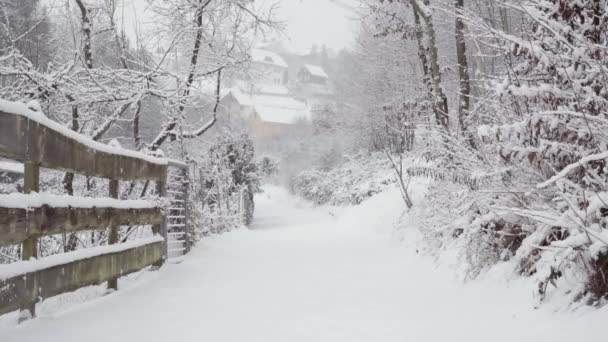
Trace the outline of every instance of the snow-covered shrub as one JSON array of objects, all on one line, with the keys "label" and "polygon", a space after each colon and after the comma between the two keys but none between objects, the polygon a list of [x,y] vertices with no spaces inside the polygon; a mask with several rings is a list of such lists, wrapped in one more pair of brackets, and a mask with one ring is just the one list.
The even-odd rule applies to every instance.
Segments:
[{"label": "snow-covered shrub", "polygon": [[[496,210],[530,221],[534,227],[529,237],[539,241],[539,247],[526,253],[519,253],[523,261],[533,264],[539,253],[551,255],[550,260],[541,256],[535,266],[526,267],[531,272],[535,272],[541,283],[551,282],[559,285],[559,279],[570,268],[585,270],[588,276],[586,292],[592,301],[608,295],[603,265],[597,263],[601,256],[596,250],[608,247],[607,221],[608,147],[608,137],[604,134],[608,129],[608,41],[603,33],[608,29],[608,8],[605,2],[568,0],[552,1],[531,0],[523,2],[530,17],[530,35],[527,40],[510,39],[511,44],[510,55],[517,61],[505,81],[496,84],[495,91],[497,95],[513,104],[512,111],[502,122],[491,127],[492,136],[484,136],[486,143],[496,147],[502,163],[518,168],[518,186],[528,190],[524,199],[516,195],[506,196],[511,200]],[[525,111],[517,110],[523,106],[527,107]]]},{"label": "snow-covered shrub", "polygon": [[340,205],[359,204],[364,200],[382,191],[395,182],[395,178],[388,159],[381,152],[371,154],[359,154],[345,157],[345,162],[327,171],[316,169],[302,172],[291,179],[290,186],[292,192],[317,204],[325,204]]},{"label": "snow-covered shrub", "polygon": [[[522,29],[527,34],[520,36],[489,26],[482,27],[490,32],[492,43],[499,39],[507,48],[504,52],[510,64],[503,75],[487,89],[487,101],[478,105],[474,110],[481,123],[477,129],[479,140],[475,142],[475,149],[464,148],[454,137],[443,137],[444,148],[432,151],[434,156],[439,155],[433,168],[411,168],[409,175],[431,178],[440,184],[429,191],[430,204],[435,208],[447,208],[449,220],[439,219],[428,236],[440,237],[441,245],[458,244],[470,276],[475,276],[492,265],[507,261],[512,263],[514,271],[537,280],[539,298],[545,298],[556,293],[587,302],[597,302],[608,295],[605,254],[608,249],[608,88],[608,41],[604,33],[608,30],[608,8],[605,2],[566,0],[525,0],[509,4],[525,13]],[[457,200],[441,188],[446,183],[455,191],[462,193],[461,200]]]},{"label": "snow-covered shrub", "polygon": [[262,177],[267,178],[267,179],[277,175],[279,172],[279,164],[277,160],[270,156],[263,156],[258,162],[258,168]]},{"label": "snow-covered shrub", "polygon": [[[251,138],[245,134],[235,136],[225,134],[218,137],[215,143],[208,147],[202,153],[200,165],[200,174],[201,180],[199,200],[202,204],[202,228],[206,232],[217,233],[233,229],[251,221],[253,214],[254,206],[243,204],[248,203],[253,204],[253,195],[260,190],[260,180],[259,165],[255,158],[254,147]],[[266,164],[270,168],[270,160]]]}]

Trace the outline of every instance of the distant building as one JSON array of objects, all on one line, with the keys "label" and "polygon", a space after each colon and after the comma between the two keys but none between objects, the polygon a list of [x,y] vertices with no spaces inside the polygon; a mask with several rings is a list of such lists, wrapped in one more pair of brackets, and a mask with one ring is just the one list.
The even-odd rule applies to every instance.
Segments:
[{"label": "distant building", "polygon": [[327,99],[331,97],[333,93],[331,87],[328,75],[322,67],[317,65],[305,64],[300,69],[297,74],[297,82],[294,88],[294,91],[299,97],[304,98],[314,107],[322,105]]},{"label": "distant building", "polygon": [[244,93],[237,88],[229,91],[222,100],[225,109],[232,113],[239,113],[241,117],[245,120],[255,138],[261,140],[268,140],[276,138],[287,132],[291,128],[298,124],[306,124],[310,122],[311,116],[310,111],[306,103],[295,99],[287,94],[253,93]]},{"label": "distant building", "polygon": [[328,83],[329,77],[325,71],[321,66],[306,64],[299,70],[298,75],[298,81],[301,83],[309,83],[323,85],[327,85]]},{"label": "distant building", "polygon": [[251,72],[253,79],[253,83],[268,85],[280,85],[284,86],[287,84],[288,76],[287,77],[288,66],[284,59],[279,55],[270,51],[259,49],[252,49],[252,63]]},{"label": "distant building", "polygon": [[288,87],[288,72],[289,66],[281,56],[273,52],[255,48],[252,52],[252,65],[248,76],[235,82],[233,87],[228,89],[221,102],[230,117],[238,116],[244,119],[252,134],[257,140],[267,140],[279,137],[297,124],[310,123],[311,119],[310,111],[306,102],[295,98]]}]

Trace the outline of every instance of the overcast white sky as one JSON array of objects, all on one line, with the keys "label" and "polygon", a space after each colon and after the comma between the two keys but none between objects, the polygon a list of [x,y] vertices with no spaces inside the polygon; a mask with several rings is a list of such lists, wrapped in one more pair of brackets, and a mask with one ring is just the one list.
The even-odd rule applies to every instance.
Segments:
[{"label": "overcast white sky", "polygon": [[[277,20],[284,21],[287,27],[283,35],[286,44],[296,52],[304,53],[309,52],[313,44],[320,46],[324,44],[331,49],[337,50],[352,46],[357,26],[353,20],[355,13],[337,3],[352,6],[358,0],[281,0],[276,16]],[[125,7],[125,18],[134,17],[135,11],[139,21],[145,21],[147,4],[145,0],[124,0]],[[126,20],[125,25],[130,27],[127,31],[133,30],[134,21]],[[264,1],[277,1],[275,0],[260,0]]]},{"label": "overcast white sky", "polygon": [[[352,45],[357,26],[353,20],[354,13],[338,5],[334,2],[330,0],[283,0],[277,16],[280,20],[284,20],[287,25],[286,38],[292,47],[300,52],[308,52],[313,44],[321,45],[324,44],[331,48],[338,50]],[[351,0],[340,0],[340,3],[349,4],[355,2]]]}]

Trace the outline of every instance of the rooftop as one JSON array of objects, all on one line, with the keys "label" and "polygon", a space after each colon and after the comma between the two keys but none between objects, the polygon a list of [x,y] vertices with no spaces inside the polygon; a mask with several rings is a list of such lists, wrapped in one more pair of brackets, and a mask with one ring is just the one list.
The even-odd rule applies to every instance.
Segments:
[{"label": "rooftop", "polygon": [[267,122],[285,124],[294,124],[300,121],[307,121],[311,119],[311,114],[309,108],[305,103],[287,95],[275,94],[248,94],[244,93],[238,89],[231,89],[230,93],[241,106],[252,107],[262,121]]},{"label": "rooftop", "polygon": [[330,78],[321,66],[307,64],[303,66],[310,74],[317,77],[326,78]]},{"label": "rooftop", "polygon": [[259,49],[252,49],[252,60],[259,63],[273,65],[278,66],[284,68],[288,68],[288,65],[282,57],[275,53],[270,51]]}]

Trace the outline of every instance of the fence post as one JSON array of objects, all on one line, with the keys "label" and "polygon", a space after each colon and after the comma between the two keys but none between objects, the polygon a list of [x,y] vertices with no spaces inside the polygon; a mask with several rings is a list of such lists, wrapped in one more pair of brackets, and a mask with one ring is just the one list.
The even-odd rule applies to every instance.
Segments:
[{"label": "fence post", "polygon": [[[26,279],[26,289],[28,295],[25,297],[21,307],[21,313],[19,318],[19,322],[23,321],[35,316],[35,308],[38,295],[38,286],[36,276],[32,276],[31,278]],[[40,167],[36,162],[24,162],[24,193],[26,194],[34,192],[39,192],[39,179]],[[22,260],[27,260],[38,257],[38,238],[29,238],[22,242],[22,250],[21,252]]]},{"label": "fence post", "polygon": [[[161,261],[157,265],[153,265],[158,267],[162,266],[168,257],[168,245],[167,222],[167,216],[164,212],[163,217],[161,224],[155,224],[152,228],[154,234],[158,234],[162,236],[164,240],[163,245],[163,255]],[[157,196],[162,197],[166,197],[166,178],[165,181],[156,181],[156,192]]]},{"label": "fence post", "polygon": [[184,192],[183,194],[184,198],[184,220],[183,218],[184,223],[185,249],[185,254],[189,253],[191,246],[191,236],[190,221],[189,217],[190,213],[189,206],[189,191],[190,183],[189,172],[189,168],[187,167],[182,169],[183,182]]},{"label": "fence post", "polygon": [[[118,199],[119,189],[119,180],[111,179],[109,183],[109,194],[110,198]],[[119,242],[119,226],[112,226],[109,231],[108,242],[110,245],[115,244]],[[118,278],[113,278],[107,281],[107,285],[108,289],[118,290]]]}]

